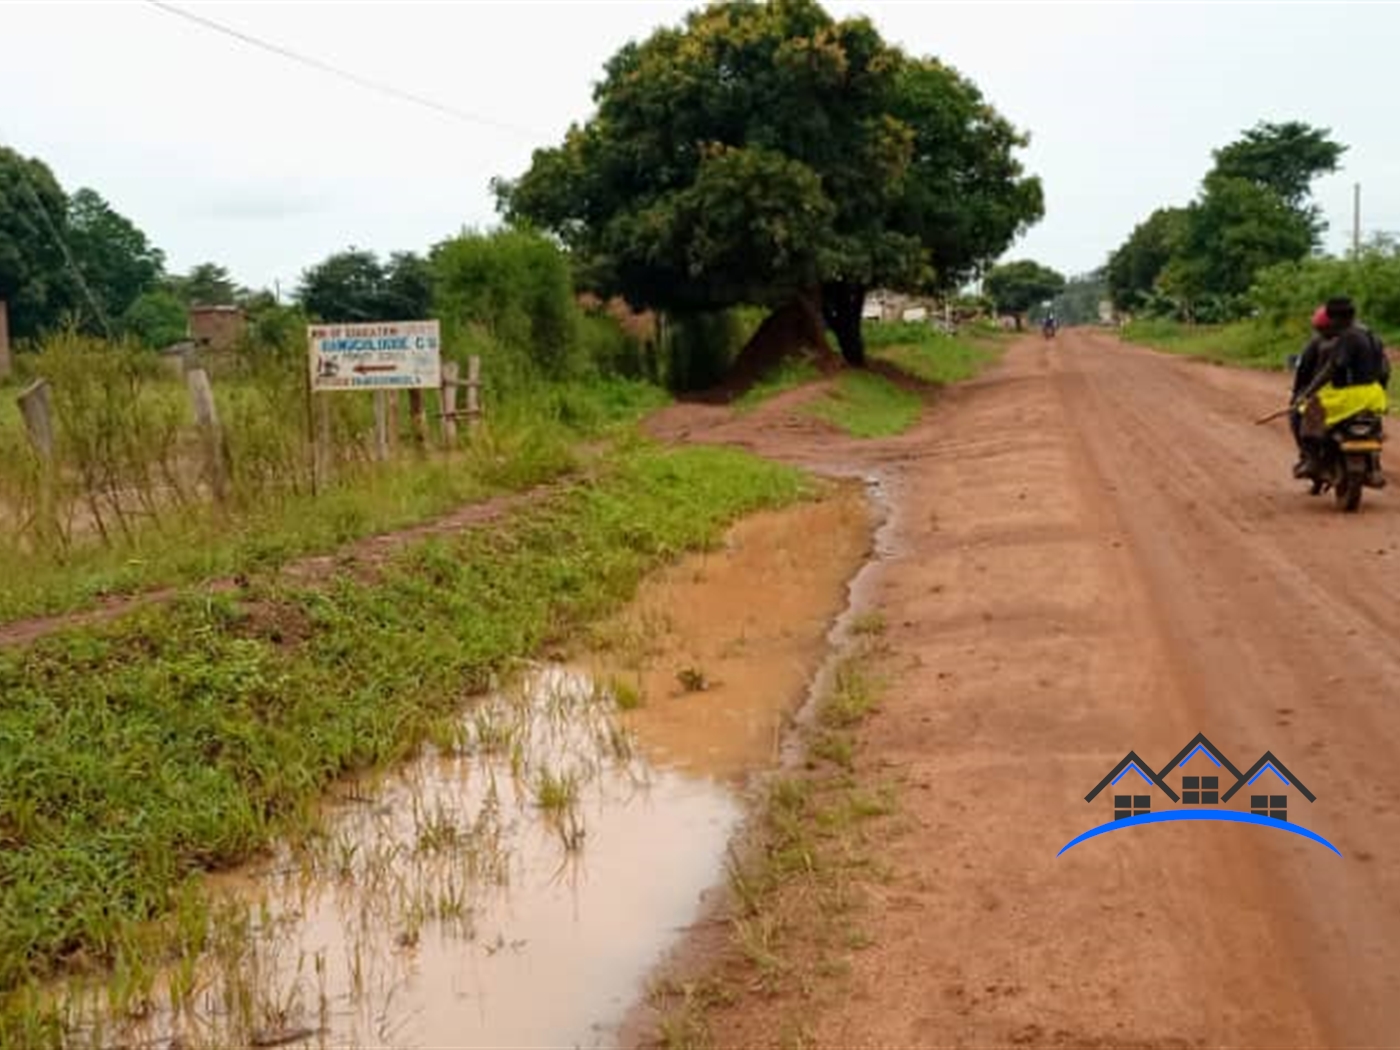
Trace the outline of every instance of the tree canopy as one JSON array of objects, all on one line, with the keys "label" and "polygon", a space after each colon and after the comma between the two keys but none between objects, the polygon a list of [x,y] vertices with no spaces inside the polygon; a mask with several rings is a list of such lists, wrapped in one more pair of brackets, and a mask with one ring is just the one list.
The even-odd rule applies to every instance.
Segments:
[{"label": "tree canopy", "polygon": [[52,171],[39,160],[26,158],[8,148],[0,147],[0,299],[7,301],[11,333],[17,338],[29,338],[59,322],[61,316],[75,305],[73,281],[54,231],[62,231],[67,225],[68,201]]},{"label": "tree canopy", "polygon": [[424,258],[409,252],[394,253],[385,263],[374,252],[353,248],[331,256],[304,272],[296,295],[308,314],[325,322],[357,322],[419,319],[428,316],[432,307],[433,288],[431,268]]},{"label": "tree canopy", "polygon": [[1126,310],[1169,310],[1188,320],[1223,320],[1244,308],[1244,297],[1258,273],[1272,266],[1305,258],[1317,245],[1324,226],[1317,208],[1310,203],[1312,184],[1318,176],[1335,171],[1345,147],[1331,140],[1329,131],[1295,121],[1278,124],[1261,122],[1233,142],[1213,152],[1214,166],[1205,176],[1196,199],[1183,208],[1162,208],[1138,225],[1107,261],[1107,278],[1115,307]]},{"label": "tree canopy", "polygon": [[88,290],[102,314],[103,327],[116,329],[116,324],[143,293],[155,287],[164,269],[164,256],[131,221],[119,214],[94,190],[80,187],[68,201],[67,232],[69,247]]},{"label": "tree canopy", "polygon": [[1041,303],[1054,299],[1066,286],[1066,279],[1056,271],[1032,260],[1018,260],[995,266],[987,274],[983,283],[984,292],[995,301],[999,314],[1013,316],[1019,328],[1026,313]]},{"label": "tree canopy", "polygon": [[814,0],[730,1],[692,12],[680,27],[660,29],[644,42],[627,44],[606,64],[592,119],[570,129],[561,145],[536,151],[529,169],[516,181],[495,183],[501,209],[511,221],[536,225],[558,235],[577,256],[600,292],[621,294],[637,306],[697,312],[747,303],[777,307],[797,299],[821,308],[849,361],[864,361],[859,319],[866,289],[877,286],[917,290],[953,287],[982,268],[1044,212],[1040,183],[1025,174],[1016,152],[1028,139],[992,108],[970,81],[934,59],[912,57],[884,42],[868,19],[833,20]]}]

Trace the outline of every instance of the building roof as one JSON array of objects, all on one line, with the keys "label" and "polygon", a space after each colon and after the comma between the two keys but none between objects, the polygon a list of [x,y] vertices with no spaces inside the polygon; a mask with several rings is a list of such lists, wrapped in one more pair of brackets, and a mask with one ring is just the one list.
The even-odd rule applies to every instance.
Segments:
[{"label": "building roof", "polygon": [[1296,788],[1311,802],[1315,801],[1315,797],[1270,751],[1266,751],[1246,772],[1240,775],[1235,785],[1222,795],[1221,802],[1227,802],[1243,787],[1263,772],[1266,767],[1272,766],[1276,774],[1286,783]]},{"label": "building roof", "polygon": [[1202,733],[1198,733],[1159,773],[1160,777],[1164,778],[1176,767],[1190,758],[1198,748],[1203,750],[1216,761],[1217,765],[1223,766],[1234,779],[1238,780],[1241,776],[1240,772]]},{"label": "building roof", "polygon": [[1164,780],[1149,767],[1135,752],[1131,750],[1086,797],[1085,801],[1090,802],[1130,767],[1135,767],[1141,775],[1163,791],[1174,802],[1179,801],[1179,797]]}]

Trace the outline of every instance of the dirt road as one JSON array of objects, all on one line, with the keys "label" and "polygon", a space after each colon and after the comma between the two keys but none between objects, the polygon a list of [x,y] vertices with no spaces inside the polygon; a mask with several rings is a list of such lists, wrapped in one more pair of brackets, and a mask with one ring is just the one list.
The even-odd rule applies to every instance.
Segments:
[{"label": "dirt road", "polygon": [[[998,368],[947,393],[914,432],[881,444],[839,443],[769,411],[748,421],[683,407],[657,422],[666,436],[735,442],[779,458],[883,474],[893,495],[893,554],[864,598],[888,621],[887,697],[864,731],[860,763],[902,782],[901,809],[913,828],[890,845],[893,881],[874,887],[873,946],[857,954],[839,1000],[811,1004],[808,1027],[820,1046],[1400,1046],[1400,486],[1368,495],[1359,515],[1344,515],[1288,477],[1292,447],[1284,423],[1258,428],[1250,420],[1276,406],[1286,381],[1128,348],[1109,335],[1066,331],[1050,345],[1037,338],[1017,344]],[[1087,805],[1084,797],[1131,748],[1160,770],[1200,731],[1243,770],[1268,749],[1317,795],[1312,804],[1293,791],[1291,816],[1333,842],[1343,855],[1279,830],[1225,823],[1154,824],[1099,837],[1056,857],[1067,841],[1111,817],[1107,796]],[[714,1015],[714,1035],[726,1047],[774,1043],[771,1004],[748,996]]]}]

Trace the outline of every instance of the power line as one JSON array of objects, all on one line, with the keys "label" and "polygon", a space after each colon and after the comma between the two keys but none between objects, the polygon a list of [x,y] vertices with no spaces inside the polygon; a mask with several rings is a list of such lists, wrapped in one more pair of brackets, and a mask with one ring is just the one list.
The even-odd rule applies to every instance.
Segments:
[{"label": "power line", "polygon": [[161,0],[147,0],[155,8],[241,42],[385,95],[415,104],[464,122],[487,126],[536,139],[542,137],[536,132],[454,107],[359,75],[259,38]]}]

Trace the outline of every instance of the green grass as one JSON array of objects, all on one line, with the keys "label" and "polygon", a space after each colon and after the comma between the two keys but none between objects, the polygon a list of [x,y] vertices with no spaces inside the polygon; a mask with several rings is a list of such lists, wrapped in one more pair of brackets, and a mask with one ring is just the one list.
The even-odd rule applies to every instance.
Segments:
[{"label": "green grass", "polygon": [[876,360],[884,361],[925,382],[947,384],[969,379],[996,361],[1007,338],[1004,333],[990,333],[980,328],[972,335],[948,336],[926,323],[866,323],[863,330],[869,355]]},{"label": "green grass", "polygon": [[349,541],[421,523],[466,502],[523,489],[559,476],[577,465],[573,448],[579,440],[617,435],[668,398],[656,387],[624,380],[544,387],[493,415],[473,446],[449,458],[440,454],[420,459],[408,453],[389,465],[360,468],[344,476],[337,486],[319,495],[265,495],[225,514],[205,505],[171,509],[162,519],[144,524],[129,538],[106,547],[91,536],[65,554],[35,552],[11,538],[0,538],[0,621],[85,609],[105,598],[278,566],[298,557],[333,550]]},{"label": "green grass", "polygon": [[1264,370],[1282,370],[1289,354],[1300,352],[1310,336],[1305,327],[1292,331],[1255,321],[1246,321],[1223,325],[1203,325],[1191,326],[1168,320],[1139,320],[1126,325],[1119,331],[1123,341],[1186,356],[1192,356],[1225,364]]},{"label": "green grass", "polygon": [[809,484],[795,471],[720,448],[667,451],[635,442],[606,456],[592,484],[571,488],[502,525],[421,541],[394,554],[370,581],[339,577],[311,590],[255,576],[246,596],[190,593],[174,603],[144,608],[111,624],[52,635],[25,650],[0,652],[0,981],[0,990],[31,989],[33,979],[86,962],[100,966],[176,944],[143,940],[143,922],[169,915],[197,872],[236,865],[280,836],[314,826],[312,804],[337,776],[406,758],[515,659],[566,639],[628,598],[645,571],[687,549],[712,545],[738,514],[801,499]]},{"label": "green grass", "polygon": [[821,373],[810,357],[785,358],[733,403],[740,413],[749,411],[778,394],[797,387],[820,377]]},{"label": "green grass", "polygon": [[825,421],[858,438],[884,437],[902,433],[918,420],[923,404],[919,396],[901,388],[882,376],[873,373],[852,371],[841,374],[832,389],[821,397],[803,406],[803,412]]}]

